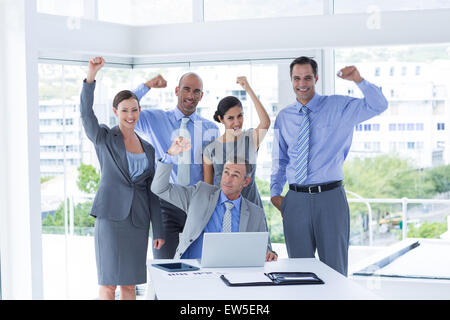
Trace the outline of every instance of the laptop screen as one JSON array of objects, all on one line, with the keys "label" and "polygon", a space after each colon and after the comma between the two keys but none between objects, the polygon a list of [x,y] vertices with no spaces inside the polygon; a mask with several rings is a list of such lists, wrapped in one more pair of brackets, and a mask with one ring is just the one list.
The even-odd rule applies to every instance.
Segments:
[{"label": "laptop screen", "polygon": [[204,233],[201,263],[201,267],[251,267],[264,266],[266,254],[268,246],[269,232],[241,232],[221,233]]}]

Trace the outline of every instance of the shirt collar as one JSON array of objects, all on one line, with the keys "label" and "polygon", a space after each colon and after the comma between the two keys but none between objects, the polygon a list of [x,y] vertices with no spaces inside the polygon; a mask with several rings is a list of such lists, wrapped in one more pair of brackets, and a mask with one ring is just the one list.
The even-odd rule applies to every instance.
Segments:
[{"label": "shirt collar", "polygon": [[[173,113],[175,117],[176,120],[179,121],[183,118],[186,117],[178,108],[177,106],[173,111]],[[198,116],[196,113],[195,111],[194,113],[187,117],[192,121],[195,122],[193,121],[197,120]]]},{"label": "shirt collar", "polygon": [[[315,93],[313,97],[306,105],[306,106],[311,112],[315,112],[319,110],[319,104],[320,95],[317,93]],[[304,105],[297,100],[296,101],[296,106],[299,112],[303,106]]]},{"label": "shirt collar", "polygon": [[240,208],[242,196],[241,194],[238,199],[234,200],[229,200],[225,194],[224,195],[223,191],[220,191],[220,194],[219,203],[222,204],[227,201],[229,201],[233,203],[235,208],[240,212]]}]

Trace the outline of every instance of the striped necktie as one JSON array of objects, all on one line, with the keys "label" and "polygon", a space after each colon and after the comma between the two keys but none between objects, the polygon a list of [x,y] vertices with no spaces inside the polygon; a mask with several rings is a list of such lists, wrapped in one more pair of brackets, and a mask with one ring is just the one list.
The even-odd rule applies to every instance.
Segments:
[{"label": "striped necktie", "polygon": [[[179,185],[186,186],[190,184],[190,160],[191,150],[188,150],[179,155],[178,167],[177,176],[177,181]],[[190,139],[190,135],[187,129],[187,123],[190,118],[188,117],[183,117],[181,122],[179,135],[184,137]]]},{"label": "striped necktie", "polygon": [[299,135],[296,146],[297,154],[297,158],[294,163],[295,171],[295,179],[297,184],[302,184],[306,180],[307,176],[309,150],[310,123],[309,110],[305,105],[300,110],[303,116]]},{"label": "striped necktie", "polygon": [[231,232],[231,210],[234,206],[235,205],[231,202],[227,201],[223,203],[225,204],[226,210],[223,220],[222,228],[222,232]]}]

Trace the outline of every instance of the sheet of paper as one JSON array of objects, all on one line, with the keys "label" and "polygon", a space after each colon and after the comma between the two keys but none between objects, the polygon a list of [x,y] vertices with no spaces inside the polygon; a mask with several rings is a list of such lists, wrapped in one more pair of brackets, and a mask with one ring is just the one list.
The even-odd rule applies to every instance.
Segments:
[{"label": "sheet of paper", "polygon": [[272,281],[263,273],[228,273],[223,275],[228,279],[230,283],[245,283],[262,282],[271,283]]},{"label": "sheet of paper", "polygon": [[313,281],[317,280],[316,278],[312,277],[304,276],[306,277],[284,277],[285,280],[306,280]]}]

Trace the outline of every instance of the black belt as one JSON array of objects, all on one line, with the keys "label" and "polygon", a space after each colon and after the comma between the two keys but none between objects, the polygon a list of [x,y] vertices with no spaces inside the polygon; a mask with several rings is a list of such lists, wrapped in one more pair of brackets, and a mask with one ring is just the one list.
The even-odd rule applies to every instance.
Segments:
[{"label": "black belt", "polygon": [[303,192],[313,194],[331,190],[342,185],[342,181],[338,181],[334,182],[320,185],[308,186],[302,186],[294,184],[289,184],[289,189],[298,192]]}]

